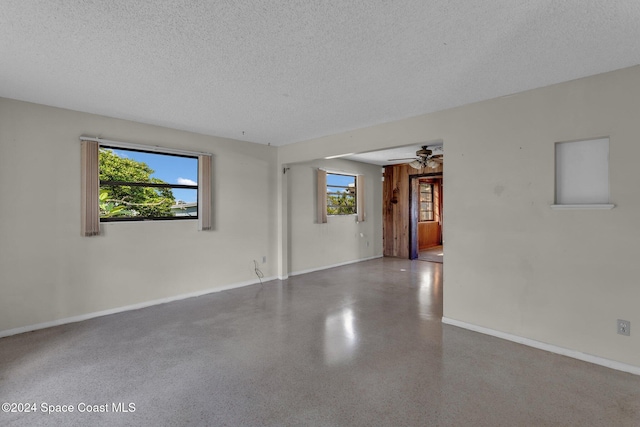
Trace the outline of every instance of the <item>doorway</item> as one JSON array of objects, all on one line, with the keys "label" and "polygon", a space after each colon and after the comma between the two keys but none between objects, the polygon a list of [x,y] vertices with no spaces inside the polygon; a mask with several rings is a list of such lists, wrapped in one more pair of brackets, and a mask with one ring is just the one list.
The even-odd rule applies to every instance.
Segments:
[{"label": "doorway", "polygon": [[443,184],[442,173],[410,176],[410,223],[410,259],[418,259],[433,262],[443,263],[443,237],[442,233],[443,221]]}]

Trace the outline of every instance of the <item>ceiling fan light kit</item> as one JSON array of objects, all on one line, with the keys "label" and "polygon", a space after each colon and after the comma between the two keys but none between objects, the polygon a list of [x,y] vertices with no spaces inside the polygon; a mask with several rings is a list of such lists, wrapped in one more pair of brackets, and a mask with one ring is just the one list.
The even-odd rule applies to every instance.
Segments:
[{"label": "ceiling fan light kit", "polygon": [[[443,154],[438,154],[434,155],[432,150],[427,147],[429,146],[423,146],[422,148],[416,151],[416,159],[408,163],[409,166],[416,169],[421,169],[426,167],[433,169],[438,167],[442,163]],[[406,160],[404,159],[391,159],[388,161],[402,160]]]},{"label": "ceiling fan light kit", "polygon": [[431,159],[427,160],[419,159],[421,160],[415,160],[409,163],[409,166],[416,169],[421,169],[426,167],[429,168],[433,169],[439,166],[439,162],[436,161]]},{"label": "ceiling fan light kit", "polygon": [[409,163],[409,165],[413,168],[417,169],[421,169],[423,167],[421,162],[419,160],[415,160]]}]

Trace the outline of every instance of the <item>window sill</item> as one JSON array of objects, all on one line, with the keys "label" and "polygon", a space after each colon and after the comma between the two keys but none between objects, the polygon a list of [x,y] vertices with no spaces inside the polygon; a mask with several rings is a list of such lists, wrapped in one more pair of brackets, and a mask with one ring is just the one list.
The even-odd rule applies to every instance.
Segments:
[{"label": "window sill", "polygon": [[177,218],[169,218],[147,219],[122,219],[103,221],[101,219],[100,224],[129,224],[136,223],[134,224],[147,223],[163,223],[180,222],[198,220],[198,218],[190,217],[181,217]]},{"label": "window sill", "polygon": [[613,204],[559,204],[550,205],[552,210],[609,210],[614,208],[616,206]]}]

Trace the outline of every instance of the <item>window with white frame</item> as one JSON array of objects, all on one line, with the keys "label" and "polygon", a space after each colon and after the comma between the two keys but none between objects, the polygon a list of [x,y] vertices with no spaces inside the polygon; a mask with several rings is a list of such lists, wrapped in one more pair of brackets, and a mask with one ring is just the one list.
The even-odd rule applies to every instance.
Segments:
[{"label": "window with white frame", "polygon": [[434,208],[434,184],[425,182],[419,182],[419,222],[435,221]]},{"label": "window with white frame", "polygon": [[198,181],[198,157],[128,149],[101,145],[99,149],[100,211],[100,220],[104,222],[120,221],[166,219],[197,219]]},{"label": "window with white frame", "polygon": [[81,136],[81,167],[82,171],[81,192],[81,230],[83,236],[96,236],[101,234],[100,226],[101,222],[188,219],[196,219],[198,223],[198,230],[212,230],[211,203],[211,154],[112,141]]},{"label": "window with white frame", "polygon": [[335,173],[326,173],[326,181],[327,215],[352,215],[357,214],[357,193],[356,176],[352,175],[339,174]]}]

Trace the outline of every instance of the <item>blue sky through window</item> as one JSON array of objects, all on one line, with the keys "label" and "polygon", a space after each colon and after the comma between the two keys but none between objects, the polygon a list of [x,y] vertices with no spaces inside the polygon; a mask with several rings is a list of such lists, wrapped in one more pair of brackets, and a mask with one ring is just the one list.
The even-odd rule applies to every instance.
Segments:
[{"label": "blue sky through window", "polygon": [[[154,172],[151,176],[162,180],[171,184],[176,184],[197,185],[198,173],[198,159],[194,158],[184,157],[154,153],[149,153],[118,149],[112,149],[113,152],[120,157],[127,158],[137,161],[146,163]],[[197,191],[188,189],[171,189],[176,200],[181,200],[187,203],[197,202]]]},{"label": "blue sky through window", "polygon": [[[342,175],[327,173],[327,186],[331,187],[332,186],[347,186],[350,184],[355,184],[355,177],[347,175]],[[328,188],[327,192],[336,192],[345,191],[344,189],[334,188]]]}]

